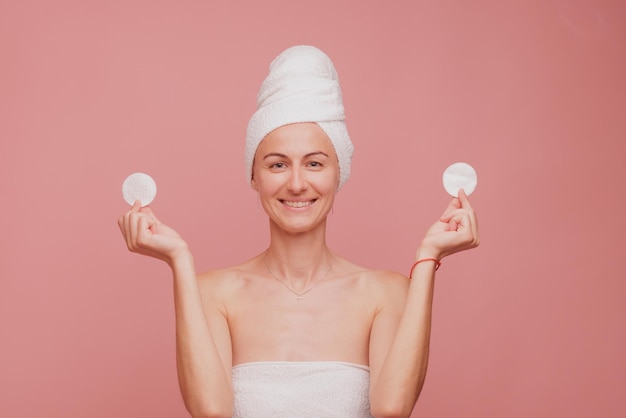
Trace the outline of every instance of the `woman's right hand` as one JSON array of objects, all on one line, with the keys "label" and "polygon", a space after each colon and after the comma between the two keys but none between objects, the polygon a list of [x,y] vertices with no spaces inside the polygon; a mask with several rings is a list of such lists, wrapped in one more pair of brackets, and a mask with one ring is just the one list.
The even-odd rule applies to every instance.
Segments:
[{"label": "woman's right hand", "polygon": [[417,258],[432,257],[440,260],[446,256],[461,251],[477,247],[480,241],[476,212],[472,207],[464,190],[460,188],[458,197],[452,200],[441,217],[427,232],[417,253]]},{"label": "woman's right hand", "polygon": [[118,219],[118,224],[126,242],[127,246],[130,251],[149,256],[165,261],[171,266],[178,257],[189,254],[189,249],[186,243],[175,230],[160,222],[149,207],[141,207],[140,201],[136,201],[128,212]]}]

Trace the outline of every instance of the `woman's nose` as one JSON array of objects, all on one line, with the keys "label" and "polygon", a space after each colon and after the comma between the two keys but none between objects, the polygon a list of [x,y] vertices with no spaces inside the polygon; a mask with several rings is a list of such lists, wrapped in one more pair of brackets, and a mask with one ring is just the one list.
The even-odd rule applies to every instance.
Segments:
[{"label": "woman's nose", "polygon": [[307,186],[305,174],[303,173],[301,169],[297,168],[293,168],[288,182],[288,189],[294,193],[299,193],[305,190]]}]

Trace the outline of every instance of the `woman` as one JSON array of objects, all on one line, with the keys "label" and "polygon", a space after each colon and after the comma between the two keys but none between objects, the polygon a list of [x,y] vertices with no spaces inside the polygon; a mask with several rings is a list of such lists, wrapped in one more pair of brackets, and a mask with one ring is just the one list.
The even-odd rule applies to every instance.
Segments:
[{"label": "woman", "polygon": [[352,144],[344,124],[344,112],[336,72],[329,58],[315,47],[301,46],[286,49],[272,63],[257,100],[258,108],[249,123],[246,142],[246,166],[250,182],[269,218],[270,244],[264,252],[240,265],[223,270],[196,275],[192,255],[185,241],[172,229],[160,222],[149,208],[141,208],[138,202],[118,222],[130,250],[166,261],[173,271],[176,323],[177,359],[179,381],[186,407],[194,417],[409,417],[421,389],[426,375],[435,271],[443,257],[478,245],[477,219],[464,192],[450,202],[441,218],[427,232],[418,250],[410,279],[392,272],[368,270],[336,255],[325,245],[326,220],[336,193],[349,177]]}]

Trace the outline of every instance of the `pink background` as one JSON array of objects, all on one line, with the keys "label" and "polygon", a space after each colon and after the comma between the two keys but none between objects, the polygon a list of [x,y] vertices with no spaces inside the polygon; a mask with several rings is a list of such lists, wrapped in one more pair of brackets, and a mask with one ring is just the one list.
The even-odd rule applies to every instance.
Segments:
[{"label": "pink background", "polygon": [[569,0],[500,1],[249,1],[244,4],[222,1],[0,1],[0,234],[0,417],[185,417],[175,374],[173,312],[169,269],[161,262],[127,253],[115,221],[127,208],[121,197],[121,181],[134,171],[151,173],[160,189],[153,207],[162,219],[179,230],[194,248],[198,270],[235,264],[261,251],[267,243],[267,222],[244,178],[243,137],[258,88],[271,59],[287,46],[304,43],[319,46],[334,59],[342,83],[349,126],[356,148],[352,178],[340,193],[329,227],[330,243],[335,251],[365,266],[407,272],[425,228],[438,217],[448,200],[440,180],[446,166],[462,159],[477,168],[480,183],[471,198],[481,220],[482,244],[477,250],[446,259],[438,275],[429,375],[414,417],[626,417],[626,286],[625,247],[626,5],[623,1]]}]

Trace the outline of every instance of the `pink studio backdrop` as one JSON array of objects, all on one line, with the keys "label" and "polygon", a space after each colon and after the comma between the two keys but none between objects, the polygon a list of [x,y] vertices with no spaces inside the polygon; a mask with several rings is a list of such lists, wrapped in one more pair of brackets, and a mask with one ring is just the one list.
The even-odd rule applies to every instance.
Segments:
[{"label": "pink studio backdrop", "polygon": [[624,261],[626,90],[626,2],[586,0],[388,2],[376,1],[261,2],[167,1],[6,1],[0,1],[0,232],[0,417],[186,417],[176,382],[171,279],[165,264],[126,252],[115,219],[127,209],[120,192],[123,179],[135,170],[152,174],[160,188],[153,207],[161,219],[178,229],[194,248],[198,270],[232,265],[259,253],[267,243],[267,222],[244,178],[243,137],[257,91],[272,58],[291,44],[313,44],[325,50],[335,61],[343,87],[349,127],[356,147],[352,178],[340,193],[329,228],[332,249],[364,266],[407,272],[423,232],[438,216],[449,200],[440,182],[443,169],[452,162],[467,161],[477,169],[480,183],[471,198],[483,228],[481,248],[445,260],[438,274],[429,375],[414,417],[626,417],[626,269]]}]

